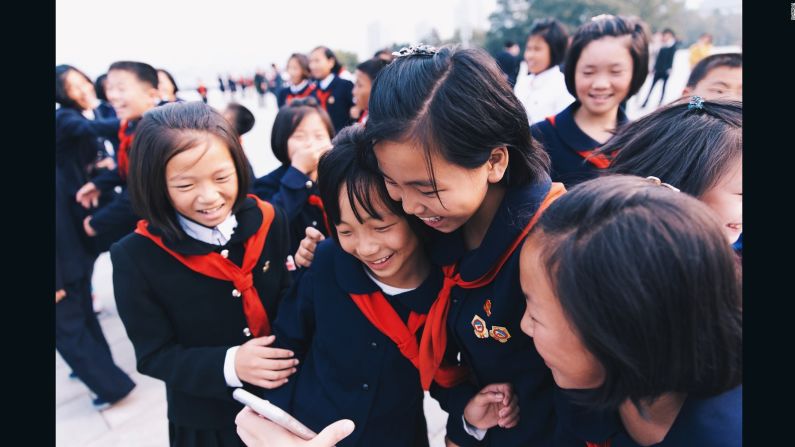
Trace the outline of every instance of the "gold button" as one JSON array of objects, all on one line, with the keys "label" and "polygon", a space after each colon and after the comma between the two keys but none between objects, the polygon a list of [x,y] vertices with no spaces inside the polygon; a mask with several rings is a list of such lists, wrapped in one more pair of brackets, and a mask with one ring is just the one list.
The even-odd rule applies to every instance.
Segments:
[{"label": "gold button", "polygon": [[220,252],[220,253],[223,258],[228,258],[229,252],[227,249],[225,249]]}]

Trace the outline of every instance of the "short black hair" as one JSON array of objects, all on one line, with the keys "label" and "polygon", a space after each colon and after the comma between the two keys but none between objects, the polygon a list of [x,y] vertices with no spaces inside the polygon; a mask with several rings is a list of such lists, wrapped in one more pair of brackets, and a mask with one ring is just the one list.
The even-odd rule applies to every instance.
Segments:
[{"label": "short black hair", "polygon": [[504,42],[504,46],[506,49],[509,48],[513,47],[515,44],[516,46],[516,42],[515,42],[511,40],[507,40]]},{"label": "short black hair", "polygon": [[332,50],[327,47],[323,46],[318,46],[313,49],[312,52],[319,50],[323,52],[323,53],[327,59],[333,58],[335,63],[331,71],[333,74],[338,75],[342,68],[342,66],[339,61],[335,54]]},{"label": "short black hair", "polygon": [[118,61],[111,64],[108,70],[108,72],[115,70],[127,71],[131,73],[140,81],[148,84],[157,90],[158,84],[158,79],[157,70],[149,64],[135,61]]},{"label": "short black hair", "polygon": [[564,76],[567,89],[575,98],[577,97],[575,79],[576,65],[583,50],[589,43],[607,36],[621,37],[628,36],[629,40],[628,50],[633,61],[632,76],[629,90],[625,99],[630,98],[638,92],[646,80],[649,68],[649,57],[647,27],[645,23],[638,18],[632,17],[606,15],[597,17],[579,27],[576,32],[567,53],[564,65]]},{"label": "short black hair", "polygon": [[356,66],[356,69],[361,71],[369,77],[372,82],[376,77],[381,70],[389,63],[384,60],[377,58],[372,58],[361,63]]},{"label": "short black hair", "polygon": [[237,133],[229,122],[219,113],[201,101],[172,103],[157,107],[146,112],[136,128],[136,135],[129,153],[130,167],[127,183],[131,202],[135,213],[148,221],[162,232],[168,239],[177,240],[185,236],[178,222],[175,210],[169,198],[165,175],[167,163],[176,155],[204,143],[209,135],[214,135],[223,141],[229,149],[235,166],[238,184],[238,196],[233,207],[236,211],[245,198],[251,182],[248,161],[240,144]]},{"label": "short black hair", "polygon": [[699,61],[693,68],[687,81],[686,87],[693,88],[708,75],[711,70],[719,67],[742,68],[742,53],[721,53],[708,56]]},{"label": "short black hair", "polygon": [[250,131],[254,126],[256,120],[254,115],[247,107],[235,102],[231,102],[226,106],[226,111],[232,115],[231,123],[232,123],[239,136],[241,136]]},{"label": "short black hair", "polygon": [[335,133],[333,125],[327,112],[322,108],[314,97],[296,98],[280,108],[274,120],[271,135],[271,148],[274,155],[284,166],[289,165],[290,161],[288,153],[288,141],[290,137],[306,116],[312,113],[317,113],[320,117],[329,133],[329,139],[333,138]]},{"label": "short black hair", "polygon": [[630,174],[644,177],[654,176],[695,197],[699,197],[716,184],[728,171],[735,161],[742,158],[742,102],[725,99],[703,101],[702,109],[691,109],[686,98],[678,102],[664,106],[619,128],[617,133],[598,151],[613,159],[606,173]]},{"label": "short black hair", "polygon": [[95,90],[97,98],[103,101],[107,101],[106,90],[105,86],[107,78],[107,73],[104,73],[97,77],[94,83]]},{"label": "short black hair", "polygon": [[63,64],[55,67],[55,102],[63,107],[80,108],[75,101],[69,97],[66,91],[65,79],[69,71],[73,71],[82,76],[90,83],[92,83],[90,78],[81,71],[71,65]]},{"label": "short black hair", "polygon": [[179,90],[174,78],[167,70],[160,68],[156,70],[159,73],[163,73],[169,80],[174,87],[174,94],[176,94]]},{"label": "short black hair", "polygon": [[675,37],[676,34],[675,33],[671,28],[664,28],[662,32],[663,34],[667,33],[670,34]]},{"label": "short black hair", "polygon": [[534,21],[529,34],[527,40],[534,36],[539,36],[546,42],[550,50],[550,64],[547,68],[559,65],[563,62],[568,45],[568,34],[562,23],[553,18],[547,18]]},{"label": "short black hair", "polygon": [[372,86],[369,104],[369,116],[366,128],[375,145],[382,141],[415,141],[423,148],[429,176],[436,190],[430,151],[436,152],[452,163],[471,170],[484,165],[495,147],[507,147],[509,154],[509,165],[501,183],[509,187],[528,184],[548,178],[549,160],[547,153],[533,140],[529,130],[527,114],[494,59],[482,49],[444,46],[431,56],[421,54],[399,57],[382,69]]},{"label": "short black hair", "polygon": [[708,206],[694,198],[638,177],[616,175],[593,179],[577,185],[550,205],[539,220],[529,239],[539,249],[540,259],[566,317],[586,347],[605,369],[604,383],[587,394],[573,394],[573,398],[595,408],[615,410],[628,399],[638,405],[641,400],[654,399],[668,392],[680,392],[699,398],[712,397],[742,384],[742,295],[740,267],[719,223]]}]

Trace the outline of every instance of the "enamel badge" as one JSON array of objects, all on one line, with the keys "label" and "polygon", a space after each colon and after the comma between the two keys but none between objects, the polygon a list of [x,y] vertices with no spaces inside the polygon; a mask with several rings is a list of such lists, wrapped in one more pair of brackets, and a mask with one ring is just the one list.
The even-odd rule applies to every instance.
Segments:
[{"label": "enamel badge", "polygon": [[492,326],[492,328],[489,332],[489,335],[496,340],[501,343],[506,343],[511,336],[507,328],[499,326]]},{"label": "enamel badge", "polygon": [[489,334],[486,325],[485,321],[477,315],[475,315],[471,322],[476,337],[481,339],[488,338]]},{"label": "enamel badge", "polygon": [[331,95],[328,99],[328,104],[334,104],[335,100],[336,99],[332,96]]}]

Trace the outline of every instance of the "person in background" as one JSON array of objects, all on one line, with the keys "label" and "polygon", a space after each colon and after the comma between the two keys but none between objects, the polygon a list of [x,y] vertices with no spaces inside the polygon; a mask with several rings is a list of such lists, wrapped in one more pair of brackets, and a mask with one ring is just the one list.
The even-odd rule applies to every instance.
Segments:
[{"label": "person in background", "polygon": [[676,39],[674,31],[669,28],[665,28],[662,33],[663,39],[663,46],[659,51],[655,60],[653,72],[654,76],[647,96],[641,107],[646,108],[654,87],[658,81],[662,81],[662,87],[659,104],[662,104],[665,94],[666,85],[672,70],[674,56],[678,47],[678,43]]},{"label": "person in background", "polygon": [[200,96],[203,103],[207,104],[207,91],[208,93],[207,87],[206,87],[201,79],[197,79],[197,92]]},{"label": "person in background", "polygon": [[689,47],[689,52],[690,50],[689,59],[691,70],[695,67],[696,64],[704,58],[710,55],[713,47],[713,39],[712,35],[708,33],[703,33],[695,43]]},{"label": "person in background", "polygon": [[173,77],[169,72],[161,68],[157,69],[158,77],[158,90],[161,96],[162,104],[174,102],[183,102],[183,100],[175,95],[179,90]]},{"label": "person in background", "polygon": [[709,100],[724,98],[742,101],[742,53],[721,53],[705,57],[692,70],[682,94],[686,96],[697,95]]},{"label": "person in background", "polygon": [[519,56],[520,49],[518,43],[511,41],[506,41],[503,50],[499,52],[495,59],[496,59],[499,66],[507,78],[512,88],[515,85],[519,68],[520,61]]},{"label": "person in background", "polygon": [[[277,105],[280,108],[288,104],[295,99],[304,98],[311,95],[317,87],[310,79],[311,75],[309,67],[309,60],[306,55],[299,53],[294,53],[288,58],[287,65],[287,72],[289,76],[288,84],[279,90],[277,97]],[[274,75],[276,79],[280,79],[280,75],[278,71],[274,71]]]},{"label": "person in background", "polygon": [[317,87],[311,94],[319,101],[321,106],[329,115],[334,125],[335,133],[353,122],[350,116],[350,109],[353,105],[353,83],[339,76],[340,72],[343,68],[333,51],[324,46],[319,46],[312,50],[309,56],[309,69]]},{"label": "person in background", "polygon": [[382,59],[374,58],[358,64],[355,73],[355,81],[352,93],[354,98],[354,105],[351,109],[351,118],[355,119],[358,123],[365,123],[367,119],[368,105],[372,84],[380,70],[389,63]]}]

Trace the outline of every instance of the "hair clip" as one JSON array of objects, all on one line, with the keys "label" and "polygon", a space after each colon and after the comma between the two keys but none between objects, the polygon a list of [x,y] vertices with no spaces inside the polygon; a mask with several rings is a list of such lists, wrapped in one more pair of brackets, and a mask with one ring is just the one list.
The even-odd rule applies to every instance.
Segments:
[{"label": "hair clip", "polygon": [[654,184],[658,186],[663,186],[668,188],[676,192],[680,192],[681,191],[677,188],[667,183],[662,182],[658,177],[652,176],[645,177],[649,182]]},{"label": "hair clip", "polygon": [[593,21],[591,22],[598,21],[605,19],[611,19],[615,17],[614,15],[610,14],[600,14],[595,16],[594,16],[589,20]]},{"label": "hair clip", "polygon": [[430,45],[424,44],[419,44],[415,45],[412,45],[408,47],[404,47],[400,50],[392,53],[393,56],[397,58],[407,56],[421,55],[424,56],[432,56],[439,52],[437,48]]},{"label": "hair clip", "polygon": [[692,110],[694,109],[699,110],[703,110],[704,108],[703,109],[704,98],[700,96],[692,96],[688,104],[688,110]]}]

